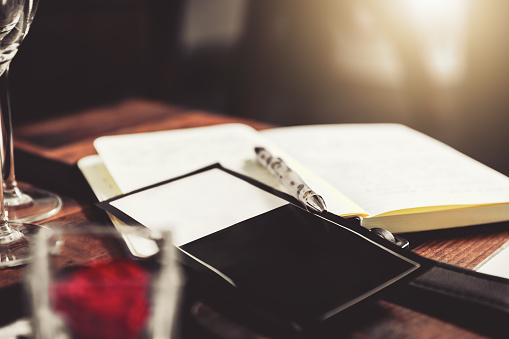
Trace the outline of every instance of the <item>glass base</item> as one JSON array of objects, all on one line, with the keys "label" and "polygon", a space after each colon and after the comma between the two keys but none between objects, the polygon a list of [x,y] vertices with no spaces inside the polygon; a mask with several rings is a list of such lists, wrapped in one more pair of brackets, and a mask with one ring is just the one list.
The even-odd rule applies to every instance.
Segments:
[{"label": "glass base", "polygon": [[8,214],[9,221],[22,222],[33,222],[45,219],[54,215],[62,208],[62,201],[59,196],[51,192],[34,187],[24,183],[18,183],[18,188],[11,191],[4,190],[4,200],[5,208]]},{"label": "glass base", "polygon": [[46,227],[30,224],[11,222],[7,223],[12,230],[13,231],[8,234],[0,236],[0,268],[14,267],[27,264],[31,259],[31,246],[35,241],[36,236],[40,230]]}]

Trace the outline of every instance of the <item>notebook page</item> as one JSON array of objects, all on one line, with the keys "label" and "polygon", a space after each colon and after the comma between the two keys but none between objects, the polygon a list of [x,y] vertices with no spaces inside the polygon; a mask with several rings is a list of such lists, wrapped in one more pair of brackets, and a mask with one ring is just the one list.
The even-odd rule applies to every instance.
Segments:
[{"label": "notebook page", "polygon": [[344,124],[342,125],[316,125],[278,128],[261,132],[264,136],[341,192],[347,197],[361,206],[372,216],[393,210],[398,210],[429,206],[501,203],[509,201],[509,178],[487,167],[440,142],[402,125],[396,124]]},{"label": "notebook page", "polygon": [[262,142],[261,137],[257,132],[248,126],[236,124],[209,127],[182,129],[178,130],[100,137],[94,141],[94,145],[103,162],[122,192],[126,193],[156,183],[182,175],[218,162],[230,161],[235,168],[240,168],[246,171],[252,172],[254,176],[264,182],[274,182],[270,175],[256,164],[254,156],[253,145]]},{"label": "notebook page", "polygon": [[[94,145],[109,172],[121,190],[125,193],[197,170],[218,162],[227,168],[255,179],[269,186],[283,190],[279,185],[276,179],[262,166],[257,163],[254,151],[255,146],[267,147],[272,150],[278,150],[261,136],[259,132],[246,125],[238,124],[226,124],[214,126],[158,132],[102,137],[95,140]],[[299,168],[298,172],[307,183],[311,187],[323,196],[327,203],[328,210],[339,215],[352,213],[358,215],[366,214],[362,209],[348,200],[324,182],[303,168]],[[294,166],[298,166],[285,154],[281,152],[275,152]]]}]

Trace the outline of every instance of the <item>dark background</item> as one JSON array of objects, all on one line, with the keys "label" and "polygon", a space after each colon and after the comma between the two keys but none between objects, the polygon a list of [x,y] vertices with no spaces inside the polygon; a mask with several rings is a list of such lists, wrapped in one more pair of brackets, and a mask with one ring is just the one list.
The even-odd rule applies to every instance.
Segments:
[{"label": "dark background", "polygon": [[[509,118],[509,2],[502,0],[455,0],[441,2],[456,4],[454,9],[435,7],[432,12],[417,6],[412,13],[405,3],[438,2],[425,0],[319,0],[40,0],[39,9],[31,29],[11,67],[11,89],[15,125],[65,114],[131,97],[145,97],[194,108],[253,118],[282,125],[322,123],[377,122],[400,122],[428,134],[509,175],[509,161],[506,155],[509,135],[506,131]],[[453,75],[445,79],[431,66],[425,50],[431,45],[453,52]]]}]

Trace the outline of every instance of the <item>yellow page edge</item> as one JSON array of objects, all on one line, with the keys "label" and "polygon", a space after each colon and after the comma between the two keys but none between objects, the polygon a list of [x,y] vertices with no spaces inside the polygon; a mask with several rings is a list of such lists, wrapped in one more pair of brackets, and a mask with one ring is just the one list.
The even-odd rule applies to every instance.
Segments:
[{"label": "yellow page edge", "polygon": [[454,205],[432,206],[428,206],[412,208],[405,209],[392,211],[366,217],[380,217],[385,216],[404,215],[420,213],[426,213],[442,211],[447,210],[456,210],[474,208],[482,206],[487,206],[504,205],[508,203],[492,203],[488,204],[472,204]]}]

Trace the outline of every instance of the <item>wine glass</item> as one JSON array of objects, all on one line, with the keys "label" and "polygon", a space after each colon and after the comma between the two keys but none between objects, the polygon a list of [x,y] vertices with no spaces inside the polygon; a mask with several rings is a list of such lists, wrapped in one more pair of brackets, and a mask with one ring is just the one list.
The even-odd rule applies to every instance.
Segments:
[{"label": "wine glass", "polygon": [[[26,264],[31,257],[29,247],[35,240],[35,236],[43,227],[13,220],[17,214],[15,209],[11,211],[14,218],[9,218],[9,214],[6,209],[7,201],[4,196],[10,194],[9,190],[17,188],[17,184],[11,171],[13,167],[12,160],[12,143],[11,124],[9,106],[9,98],[7,88],[7,75],[10,63],[17,51],[20,43],[27,32],[36,9],[37,0],[0,0],[0,65],[1,103],[3,124],[0,132],[1,148],[3,161],[0,171],[0,268],[16,266]],[[38,205],[30,199],[24,198],[21,192],[22,202],[19,206],[14,205],[14,209],[26,205]],[[5,168],[8,168],[9,186],[5,187],[3,173]],[[58,197],[58,211],[61,205],[61,200]],[[27,219],[35,220],[33,216]]]},{"label": "wine glass", "polygon": [[3,128],[2,149],[2,157],[3,161],[2,168],[4,183],[3,188],[4,207],[8,213],[8,219],[23,222],[30,222],[44,219],[57,213],[63,205],[60,197],[53,193],[32,186],[17,182],[14,170],[14,154],[12,130],[12,123],[8,75],[10,63],[17,52],[20,44],[27,33],[33,20],[39,0],[1,0],[0,5],[0,99]]},{"label": "wine glass", "polygon": [[3,179],[1,174],[0,177],[0,259],[0,268],[13,267],[26,264],[31,259],[30,248],[30,244],[34,243],[36,234],[44,227],[27,223],[13,222],[8,220],[7,213],[5,209],[3,195]]}]

